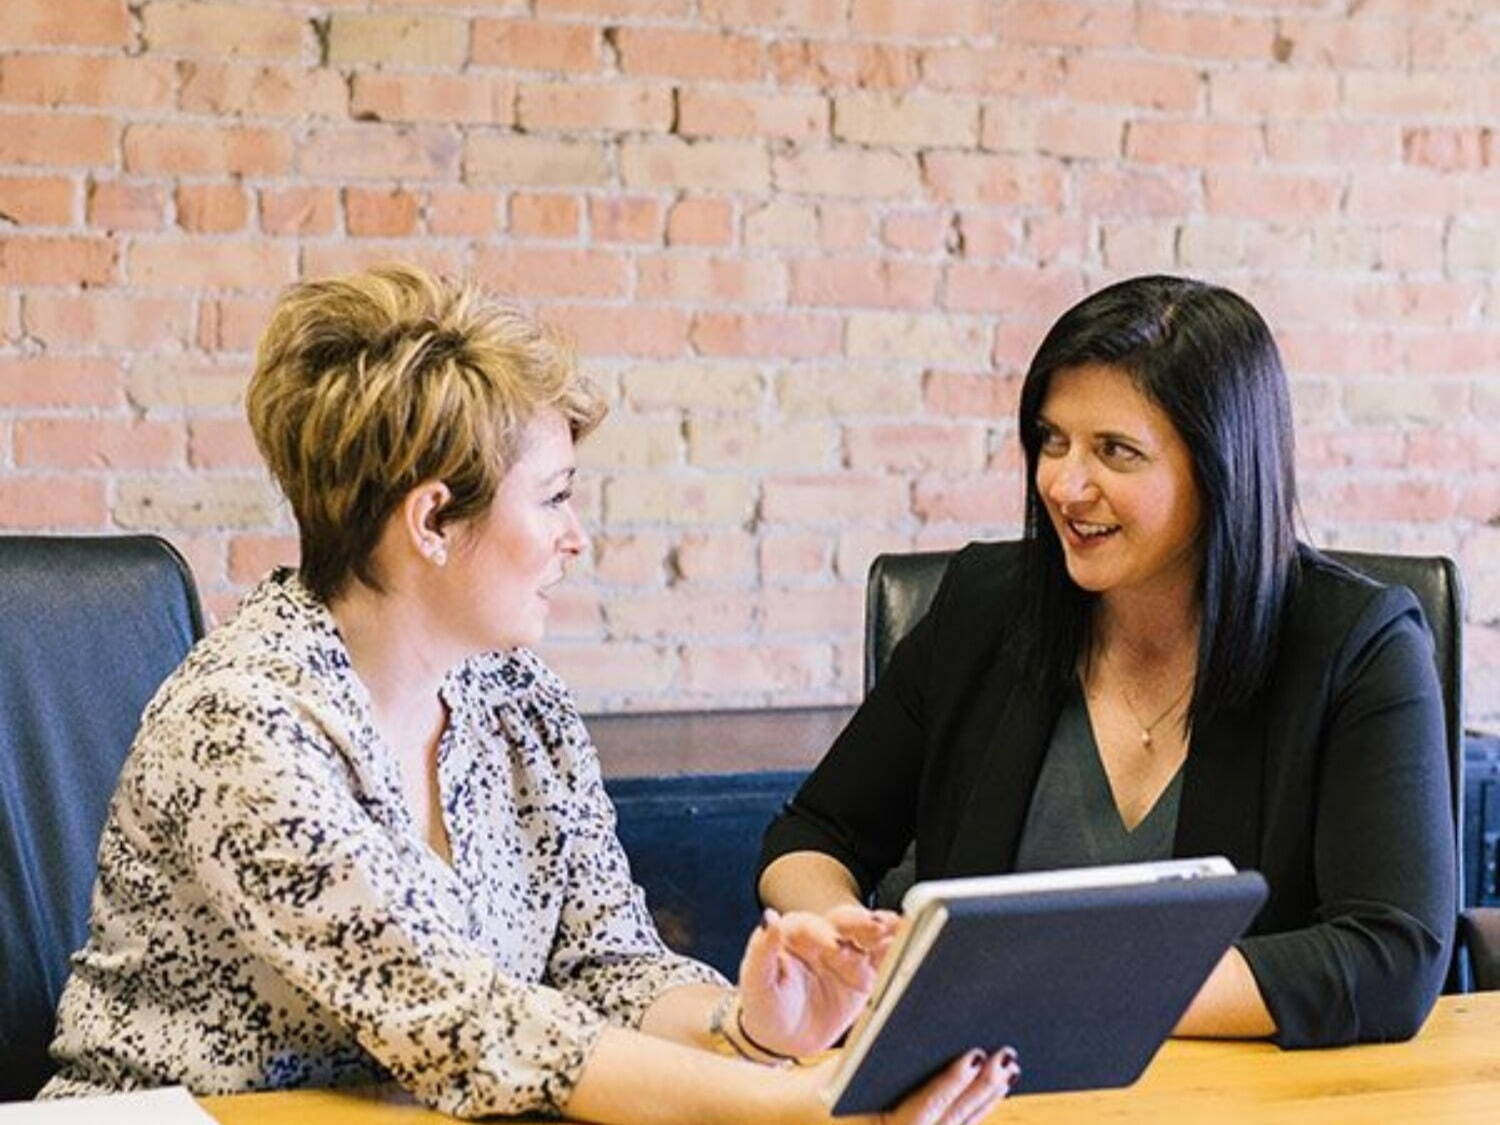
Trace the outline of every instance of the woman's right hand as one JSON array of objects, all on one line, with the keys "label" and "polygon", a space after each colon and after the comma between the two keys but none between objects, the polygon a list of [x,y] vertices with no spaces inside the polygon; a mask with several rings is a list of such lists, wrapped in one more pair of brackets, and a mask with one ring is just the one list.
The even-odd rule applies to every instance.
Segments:
[{"label": "woman's right hand", "polygon": [[[839,1125],[971,1125],[980,1121],[1013,1087],[1021,1072],[1016,1053],[1009,1047],[987,1057],[977,1049],[960,1056],[889,1112],[880,1115],[831,1118],[824,1112],[821,1119]],[[830,1062],[800,1072],[819,1089],[825,1085],[836,1062]]]}]

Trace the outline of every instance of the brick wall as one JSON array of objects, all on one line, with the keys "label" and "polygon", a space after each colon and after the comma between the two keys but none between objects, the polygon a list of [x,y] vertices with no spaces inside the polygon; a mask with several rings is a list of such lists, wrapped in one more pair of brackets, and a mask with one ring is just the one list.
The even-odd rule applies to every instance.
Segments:
[{"label": "brick wall", "polygon": [[1141,270],[1183,271],[1236,286],[1268,315],[1294,372],[1306,524],[1321,544],[1451,554],[1470,583],[1468,707],[1472,719],[1500,723],[1500,143],[1500,4],[1495,0],[282,0],[2,0],[0,16],[0,528],[162,530],[181,545],[219,612],[270,564],[294,556],[286,513],[265,484],[238,409],[251,349],[276,288],[293,279],[396,257],[475,274],[571,329],[615,410],[584,450],[583,511],[597,533],[593,556],[561,607],[548,653],[590,707],[625,709],[849,700],[858,694],[861,584],[873,553],[1015,533],[1021,492],[1011,416],[1020,372],[1049,321],[1091,287]]}]

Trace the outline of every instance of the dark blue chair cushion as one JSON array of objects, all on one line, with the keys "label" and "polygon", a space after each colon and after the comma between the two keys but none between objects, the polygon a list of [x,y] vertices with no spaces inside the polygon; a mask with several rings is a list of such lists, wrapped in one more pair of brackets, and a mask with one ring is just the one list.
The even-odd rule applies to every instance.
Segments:
[{"label": "dark blue chair cushion", "polygon": [[611,779],[605,784],[619,815],[618,834],[630,859],[633,876],[642,887],[661,934],[671,947],[712,965],[735,981],[745,942],[761,913],[753,891],[762,832],[806,776],[802,770],[748,773]]},{"label": "dark blue chair cushion", "polygon": [[107,805],[145,704],[203,630],[198,598],[186,564],[167,542],[150,536],[96,538],[0,536],[0,1101],[29,1098],[53,1071],[45,1050],[52,1036],[55,1006],[68,972],[68,957],[86,938],[97,848]]}]

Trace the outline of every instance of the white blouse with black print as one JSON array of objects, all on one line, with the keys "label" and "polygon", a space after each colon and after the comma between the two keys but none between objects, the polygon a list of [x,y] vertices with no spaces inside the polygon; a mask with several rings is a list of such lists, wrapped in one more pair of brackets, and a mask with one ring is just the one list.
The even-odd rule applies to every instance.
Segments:
[{"label": "white blouse with black print", "polygon": [[627,867],[590,739],[562,682],[526,649],[475,657],[449,675],[441,691],[451,719],[439,747],[439,783],[452,867],[428,848],[405,804],[399,768],[372,726],[370,701],[330,615],[291,571],[279,570],[254,589],[233,621],[199,644],[153,699],[123,771],[102,836],[89,942],[74,958],[52,1049],[62,1067],[43,1095],[64,1096],[182,1083],[198,1094],[395,1079],[435,1108],[461,1116],[560,1111],[605,1023],[633,1027],[663,990],[691,982],[724,983],[712,969],[670,952],[660,940]]}]

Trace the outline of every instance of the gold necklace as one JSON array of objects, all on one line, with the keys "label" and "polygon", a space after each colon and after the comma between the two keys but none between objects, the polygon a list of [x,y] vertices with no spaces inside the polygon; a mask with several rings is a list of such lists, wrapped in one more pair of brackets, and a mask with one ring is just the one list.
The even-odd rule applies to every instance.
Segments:
[{"label": "gold necklace", "polygon": [[1179,705],[1192,689],[1196,677],[1190,677],[1179,693],[1156,718],[1149,723],[1143,723],[1122,683],[1121,690],[1121,697],[1140,731],[1140,739],[1142,747],[1149,750],[1153,745],[1153,735],[1155,728],[1163,722]]}]

